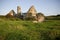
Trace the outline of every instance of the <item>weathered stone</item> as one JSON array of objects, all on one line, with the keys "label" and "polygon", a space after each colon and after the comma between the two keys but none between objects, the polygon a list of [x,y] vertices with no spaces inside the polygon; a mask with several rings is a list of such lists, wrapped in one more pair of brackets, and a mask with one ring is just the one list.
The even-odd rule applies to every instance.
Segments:
[{"label": "weathered stone", "polygon": [[20,18],[20,19],[29,20],[33,21],[33,23],[43,22],[45,20],[45,16],[41,13],[37,13],[37,12],[34,6],[31,6],[27,13],[25,13],[21,14],[21,7],[19,6],[17,6],[17,14],[15,14],[14,10],[12,10],[5,16],[9,17],[13,17],[12,16]]},{"label": "weathered stone", "polygon": [[43,14],[42,13],[38,13],[37,15],[37,19],[35,19],[39,22],[43,22],[45,18]]},{"label": "weathered stone", "polygon": [[17,12],[16,17],[20,18],[21,16],[21,7],[19,6],[17,6]]},{"label": "weathered stone", "polygon": [[8,17],[15,16],[15,14],[14,10],[11,10],[6,16]]},{"label": "weathered stone", "polygon": [[33,23],[38,23],[38,21],[33,21]]},{"label": "weathered stone", "polygon": [[34,6],[31,6],[27,13],[27,16],[36,16],[37,11],[36,10]]},{"label": "weathered stone", "polygon": [[19,6],[17,6],[17,14],[21,13],[21,7]]}]

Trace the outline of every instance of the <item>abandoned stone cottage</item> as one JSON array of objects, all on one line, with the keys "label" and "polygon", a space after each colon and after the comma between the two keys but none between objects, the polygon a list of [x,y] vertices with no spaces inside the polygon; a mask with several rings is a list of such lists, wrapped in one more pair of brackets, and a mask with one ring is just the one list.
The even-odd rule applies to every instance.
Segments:
[{"label": "abandoned stone cottage", "polygon": [[31,6],[29,10],[25,13],[22,13],[21,11],[21,7],[19,6],[17,6],[17,13],[14,12],[14,10],[12,10],[5,16],[11,16],[20,18],[25,20],[25,19],[29,20],[33,20],[33,22],[43,22],[45,18],[43,14],[41,13],[37,13],[37,12],[34,6]]}]

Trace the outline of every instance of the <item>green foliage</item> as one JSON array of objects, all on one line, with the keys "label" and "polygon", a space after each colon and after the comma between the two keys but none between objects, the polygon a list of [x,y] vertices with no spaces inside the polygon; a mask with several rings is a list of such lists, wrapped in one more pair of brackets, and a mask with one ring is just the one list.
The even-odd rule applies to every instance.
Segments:
[{"label": "green foliage", "polygon": [[0,40],[60,40],[60,21],[58,20],[48,20],[44,22],[40,23],[33,23],[30,21],[23,21],[17,18],[18,19],[10,18],[12,19],[8,18],[10,19],[5,18],[1,19],[3,18],[0,18]]},{"label": "green foliage", "polygon": [[37,19],[33,16],[30,17],[26,17],[25,20],[33,21]]},{"label": "green foliage", "polygon": [[58,16],[50,16],[44,17],[48,20],[60,20],[60,15],[56,15]]}]

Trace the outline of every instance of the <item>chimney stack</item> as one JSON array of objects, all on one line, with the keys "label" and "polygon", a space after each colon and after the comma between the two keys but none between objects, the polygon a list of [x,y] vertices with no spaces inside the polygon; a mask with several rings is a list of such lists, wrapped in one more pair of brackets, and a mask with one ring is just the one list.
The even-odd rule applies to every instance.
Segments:
[{"label": "chimney stack", "polygon": [[17,6],[17,14],[21,14],[21,10],[20,6]]}]

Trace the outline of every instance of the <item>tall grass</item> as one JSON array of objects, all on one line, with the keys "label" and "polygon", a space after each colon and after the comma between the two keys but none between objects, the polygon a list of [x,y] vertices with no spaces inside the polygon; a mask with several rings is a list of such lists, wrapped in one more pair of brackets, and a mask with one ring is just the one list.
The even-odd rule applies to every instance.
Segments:
[{"label": "tall grass", "polygon": [[0,19],[0,40],[60,40],[60,21],[58,20],[53,20],[49,21],[49,20],[45,22],[39,23],[32,23],[31,21],[27,21],[17,20],[19,21],[15,20],[14,21],[10,20]]}]

